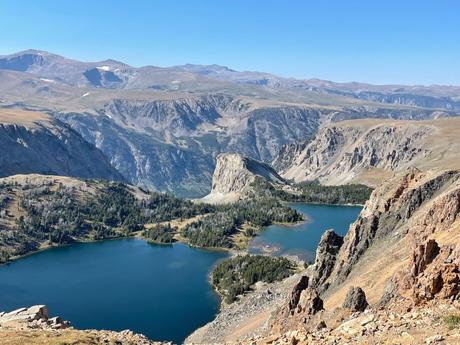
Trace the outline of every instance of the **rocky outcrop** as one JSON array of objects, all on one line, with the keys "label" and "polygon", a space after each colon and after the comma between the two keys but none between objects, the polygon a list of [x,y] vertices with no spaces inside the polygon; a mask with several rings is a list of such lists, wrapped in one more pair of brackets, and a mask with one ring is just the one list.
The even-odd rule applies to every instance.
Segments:
[{"label": "rocky outcrop", "polygon": [[303,290],[300,296],[300,299],[297,308],[297,313],[303,313],[306,315],[314,315],[323,309],[323,301],[316,290],[312,288],[308,288]]},{"label": "rocky outcrop", "polygon": [[217,203],[234,201],[244,197],[248,193],[252,190],[252,185],[258,177],[272,184],[279,185],[284,185],[286,182],[276,172],[272,167],[265,163],[233,153],[225,153],[218,156],[215,170],[213,176],[211,193],[201,200],[206,202]]},{"label": "rocky outcrop", "polygon": [[336,257],[343,243],[343,237],[337,234],[332,230],[327,230],[322,236],[318,245],[316,252],[316,256],[314,266],[314,274],[312,274],[311,282],[311,286],[318,288],[321,292],[327,289],[328,285],[324,284],[332,272],[336,261]]},{"label": "rocky outcrop", "polygon": [[8,343],[13,344],[29,344],[33,345],[65,343],[69,342],[83,344],[109,344],[132,345],[172,345],[168,342],[155,342],[150,340],[142,334],[137,334],[129,330],[119,331],[121,332],[102,330],[76,330],[70,326],[70,322],[62,320],[59,316],[49,318],[48,313],[48,308],[44,305],[38,305],[27,308],[22,308],[9,312],[0,312],[0,339],[8,339]]},{"label": "rocky outcrop", "polygon": [[76,132],[67,125],[44,114],[40,113],[9,109],[2,109],[0,113],[0,177],[23,173],[33,173],[69,176],[87,178],[97,178],[113,180],[121,180],[125,179],[110,164],[102,152],[92,145],[88,143]]},{"label": "rocky outcrop", "polygon": [[70,323],[61,319],[60,317],[49,318],[48,313],[48,308],[44,305],[37,305],[27,308],[20,308],[13,311],[7,312],[0,312],[0,327],[6,327],[14,323],[20,323],[25,324],[33,328],[52,329],[61,329],[70,327]]},{"label": "rocky outcrop", "polygon": [[290,293],[288,297],[287,308],[288,313],[293,314],[297,308],[300,300],[301,295],[304,290],[308,288],[309,282],[309,277],[307,276],[302,276],[299,281],[295,284]]},{"label": "rocky outcrop", "polygon": [[460,299],[460,244],[447,244],[440,247],[434,239],[429,239],[426,243],[419,245],[413,252],[411,256],[408,268],[397,273],[393,279],[393,284],[398,287],[402,295],[407,295],[417,304],[421,304],[433,299],[448,299],[452,301]]},{"label": "rocky outcrop", "polygon": [[460,124],[458,119],[446,119],[436,121],[406,122],[363,120],[347,121],[326,126],[319,131],[313,139],[304,145],[303,149],[291,150],[285,149],[286,157],[279,156],[275,161],[275,166],[283,169],[281,173],[283,177],[297,181],[310,181],[317,180],[325,184],[343,184],[353,182],[358,182],[375,185],[393,173],[403,171],[412,165],[422,168],[441,166],[455,166],[460,168],[458,149],[460,145],[460,129],[456,140],[452,135],[452,131]]},{"label": "rocky outcrop", "polygon": [[[370,248],[377,245],[382,246],[393,241],[420,241],[416,238],[423,238],[423,234],[429,234],[431,230],[431,221],[426,220],[426,211],[435,206],[438,202],[457,190],[460,177],[460,173],[456,171],[436,171],[425,173],[413,169],[407,173],[393,179],[376,189],[355,222],[351,227],[344,239],[344,243],[337,256],[336,264],[327,283],[336,285],[343,282]],[[452,206],[449,222],[444,221],[443,227],[452,224],[459,212],[458,206]]]},{"label": "rocky outcrop", "polygon": [[358,311],[362,312],[366,309],[368,305],[364,291],[359,287],[351,287],[348,291],[344,301],[342,307],[345,308],[349,309],[353,311]]},{"label": "rocky outcrop", "polygon": [[432,262],[439,253],[439,247],[436,241],[431,239],[425,244],[419,245],[413,253],[411,257],[411,274],[414,278],[424,271],[428,264]]},{"label": "rocky outcrop", "polygon": [[[375,304],[383,296],[386,303],[400,296],[409,296],[416,302],[432,299],[436,297],[456,299],[459,287],[457,244],[460,240],[455,236],[449,235],[449,231],[460,227],[460,172],[452,170],[422,172],[416,169],[411,169],[406,173],[389,180],[374,191],[356,221],[351,226],[341,245],[341,239],[334,240],[332,233],[325,233],[318,249],[315,264],[308,271],[310,283],[328,299],[336,300],[353,284],[361,282],[361,289],[371,293]],[[408,248],[411,252],[408,265],[400,267]],[[441,235],[443,245],[433,238]],[[377,279],[379,267],[383,265],[384,269]],[[374,280],[380,280],[378,288]],[[335,246],[326,245],[335,242]],[[376,289],[382,293],[376,294]]]},{"label": "rocky outcrop", "polygon": [[323,301],[320,297],[317,291],[313,288],[309,287],[309,280],[308,276],[302,276],[298,282],[292,289],[288,297],[286,309],[289,315],[299,314],[300,313],[303,315],[314,315],[323,309]]}]

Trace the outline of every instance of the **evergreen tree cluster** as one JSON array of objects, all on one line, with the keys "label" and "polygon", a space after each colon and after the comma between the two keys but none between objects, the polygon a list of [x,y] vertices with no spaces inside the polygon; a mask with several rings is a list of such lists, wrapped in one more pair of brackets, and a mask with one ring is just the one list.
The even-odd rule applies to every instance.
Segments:
[{"label": "evergreen tree cluster", "polygon": [[[242,225],[246,223],[252,227],[259,228],[269,225],[276,222],[283,223],[291,223],[303,220],[302,215],[293,209],[283,205],[274,198],[256,198],[252,199],[244,200],[231,204],[218,206],[216,212],[206,216],[190,224],[183,229],[182,236],[186,238],[190,244],[201,247],[219,247],[230,248],[234,246],[230,237],[240,231]],[[250,237],[255,233],[248,230],[245,235]]]},{"label": "evergreen tree cluster", "polygon": [[367,186],[359,184],[353,184],[334,186],[328,186],[322,185],[317,182],[303,182],[291,185],[294,192],[288,192],[284,190],[278,189],[268,182],[262,179],[256,179],[253,185],[255,193],[260,197],[269,197],[288,202],[299,202],[323,204],[364,204],[369,198],[373,189]]},{"label": "evergreen tree cluster", "polygon": [[150,241],[154,242],[155,243],[166,244],[170,244],[174,242],[173,233],[174,235],[174,230],[169,223],[167,225],[159,224],[157,224],[150,228],[143,231],[143,237]]},{"label": "evergreen tree cluster", "polygon": [[212,272],[212,281],[217,290],[224,296],[227,303],[231,303],[236,300],[238,295],[250,290],[252,285],[259,281],[269,283],[281,280],[291,275],[294,271],[294,266],[292,262],[286,258],[282,257],[274,257],[259,255],[238,255],[238,256],[225,260],[219,263]]},{"label": "evergreen tree cluster", "polygon": [[[88,187],[95,189],[95,192],[81,191],[74,186],[67,186],[60,184],[53,184],[46,180],[40,185],[23,185],[3,183],[0,187],[0,260],[5,261],[11,256],[24,254],[37,249],[43,243],[47,241],[51,244],[61,244],[70,243],[77,240],[97,240],[118,237],[129,236],[143,228],[144,224],[168,221],[178,218],[184,219],[214,211],[213,206],[201,204],[197,204],[168,195],[153,192],[147,193],[145,198],[137,199],[128,185],[120,183],[86,180]],[[18,208],[15,216],[8,214],[7,208],[13,199],[13,195],[18,201]],[[168,235],[157,236],[162,241],[168,241]],[[149,235],[154,236],[153,232]]]}]

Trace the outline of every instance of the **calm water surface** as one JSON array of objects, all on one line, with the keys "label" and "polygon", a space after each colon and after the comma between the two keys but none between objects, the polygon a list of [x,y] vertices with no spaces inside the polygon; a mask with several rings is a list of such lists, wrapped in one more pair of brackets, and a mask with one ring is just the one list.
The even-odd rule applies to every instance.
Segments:
[{"label": "calm water surface", "polygon": [[312,204],[293,203],[289,205],[308,217],[308,221],[303,223],[292,226],[273,225],[268,227],[258,236],[251,241],[249,251],[252,253],[261,253],[268,252],[277,255],[296,255],[303,259],[310,260],[314,260],[316,249],[320,239],[325,230],[330,229],[334,229],[337,234],[345,235],[348,230],[350,224],[354,222],[362,208],[357,206],[316,205]]},{"label": "calm water surface", "polygon": [[[89,328],[119,330],[128,329],[144,334],[155,340],[170,340],[179,343],[194,330],[213,319],[219,308],[219,299],[208,282],[208,274],[218,260],[228,256],[222,252],[201,250],[180,244],[169,246],[152,245],[137,239],[118,240],[74,245],[47,250],[24,258],[9,264],[0,266],[0,310],[12,310],[16,308],[38,304],[47,304],[52,316],[58,315],[72,322],[76,328]],[[340,234],[345,234],[349,226],[356,218],[361,208],[356,207],[292,204],[292,206],[309,217],[309,221],[295,226],[270,226],[251,242],[250,252],[274,251],[274,255],[295,254],[310,260],[314,258],[314,252],[322,234],[326,229],[333,228]]]},{"label": "calm water surface", "polygon": [[142,333],[155,340],[172,340],[179,343],[191,332],[213,319],[219,308],[219,300],[206,279],[215,262],[227,255],[223,253],[201,250],[178,244],[171,246],[162,246],[152,245],[136,238],[85,244],[78,244],[44,251],[0,267],[0,310],[12,310],[19,307],[41,304],[48,305],[51,316],[58,315],[72,322],[76,328],[89,328],[118,330],[129,329]]}]

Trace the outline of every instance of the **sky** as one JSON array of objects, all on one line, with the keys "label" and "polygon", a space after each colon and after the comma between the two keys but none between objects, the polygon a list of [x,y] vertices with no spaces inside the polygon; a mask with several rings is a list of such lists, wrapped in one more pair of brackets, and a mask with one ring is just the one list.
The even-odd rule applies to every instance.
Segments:
[{"label": "sky", "polygon": [[28,0],[14,1],[0,0],[0,54],[8,54],[31,48],[48,51],[79,60],[94,61],[111,58],[136,66],[150,65],[170,66],[188,63],[224,65],[237,70],[252,70],[268,72],[283,76],[299,78],[317,78],[341,82],[358,81],[379,84],[439,84],[460,85],[460,0],[281,0],[277,1],[267,0],[159,0],[101,1]]}]

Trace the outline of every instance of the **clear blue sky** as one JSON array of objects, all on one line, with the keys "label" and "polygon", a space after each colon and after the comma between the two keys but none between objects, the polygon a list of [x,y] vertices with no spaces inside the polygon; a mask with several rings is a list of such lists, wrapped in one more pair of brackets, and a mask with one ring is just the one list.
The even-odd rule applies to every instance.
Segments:
[{"label": "clear blue sky", "polygon": [[42,49],[80,60],[97,60],[113,58],[135,66],[146,65],[168,66],[187,63],[208,64],[216,63],[240,70],[256,70],[300,78],[318,78],[339,81],[362,81],[375,83],[460,84],[460,0],[317,0],[311,1],[303,0],[227,0],[201,1],[197,0],[129,1],[28,0],[8,1],[0,1],[0,55],[30,48]]}]

